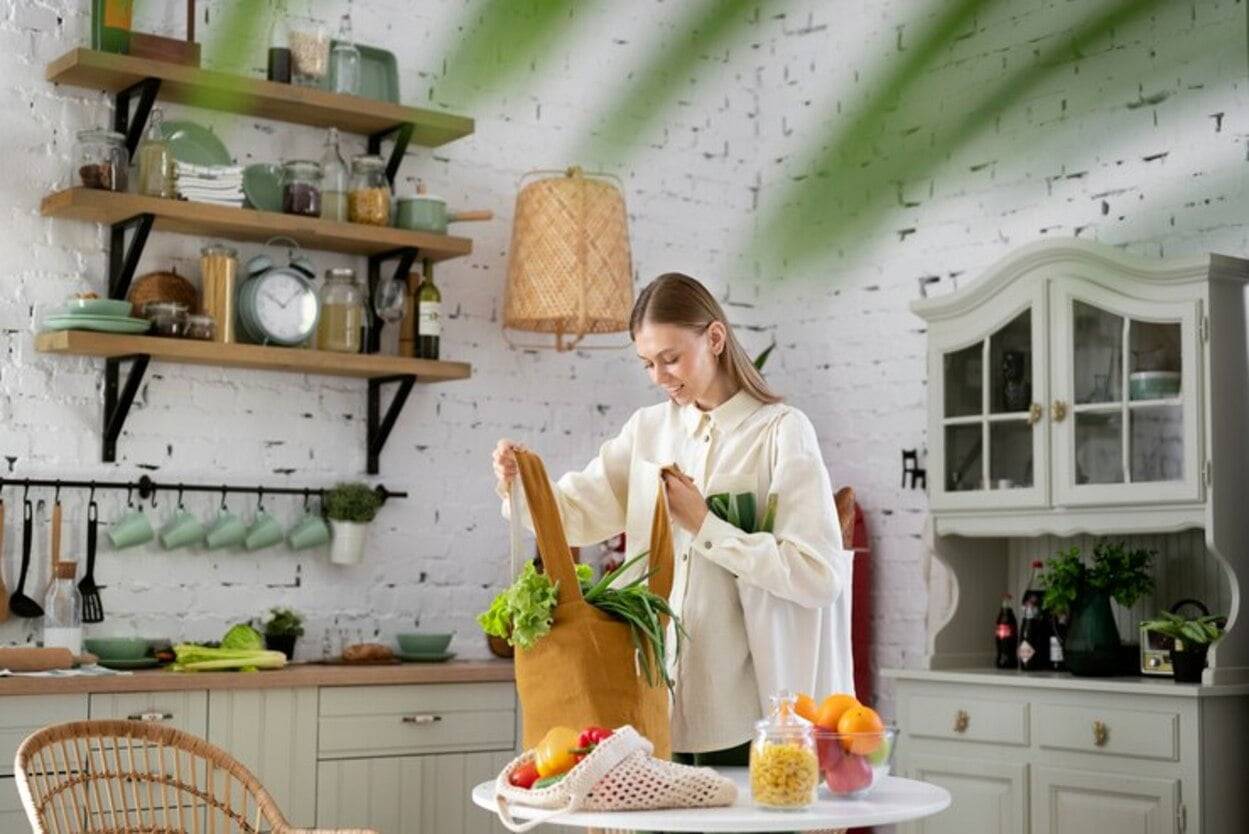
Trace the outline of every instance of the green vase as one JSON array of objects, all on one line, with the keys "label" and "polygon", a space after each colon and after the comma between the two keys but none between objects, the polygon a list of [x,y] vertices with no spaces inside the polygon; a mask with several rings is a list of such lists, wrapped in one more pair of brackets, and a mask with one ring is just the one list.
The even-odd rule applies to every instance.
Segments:
[{"label": "green vase", "polygon": [[1072,610],[1072,617],[1064,645],[1064,657],[1072,675],[1093,677],[1112,676],[1117,674],[1120,638],[1111,608],[1109,594],[1097,591],[1088,591],[1081,594]]}]

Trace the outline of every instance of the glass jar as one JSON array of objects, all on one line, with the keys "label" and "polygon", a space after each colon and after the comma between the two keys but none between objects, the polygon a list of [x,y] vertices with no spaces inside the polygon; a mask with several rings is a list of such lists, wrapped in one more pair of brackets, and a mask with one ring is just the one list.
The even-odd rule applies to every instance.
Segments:
[{"label": "glass jar", "polygon": [[391,188],[386,173],[385,161],[379,155],[362,155],[352,158],[352,173],[348,198],[348,214],[351,222],[381,226],[387,226],[390,222]]},{"label": "glass jar", "polygon": [[819,778],[819,762],[811,723],[796,714],[794,699],[788,692],[783,691],[772,698],[771,715],[755,724],[755,737],[751,747],[749,769],[752,800],[758,807],[779,809],[798,809],[808,806],[814,801]]},{"label": "glass jar", "polygon": [[282,177],[283,213],[315,217],[321,216],[321,192],[323,173],[320,163],[309,160],[289,160],[282,165]]},{"label": "glass jar", "polygon": [[330,57],[330,87],[333,92],[358,96],[361,76],[361,54],[354,41],[350,14],[344,14],[341,19],[339,34],[333,44]]},{"label": "glass jar", "polygon": [[176,338],[186,335],[189,311],[187,305],[176,302],[151,302],[144,305],[143,310],[143,317],[152,322],[151,335]]},{"label": "glass jar", "polygon": [[212,315],[196,314],[187,316],[186,330],[185,334],[187,338],[205,341],[213,341],[216,334],[216,322]]},{"label": "glass jar", "polygon": [[49,585],[43,602],[43,644],[45,648],[66,648],[76,657],[82,653],[82,599],[75,582],[76,562],[62,561],[57,564],[53,580]]},{"label": "glass jar", "polygon": [[165,198],[175,197],[174,180],[174,161],[169,144],[162,131],[163,114],[161,108],[152,108],[147,133],[136,149],[135,156],[138,177],[137,190],[142,195]]},{"label": "glass jar", "polygon": [[125,143],[125,138],[121,133],[103,129],[91,129],[78,132],[71,161],[72,166],[71,179],[88,188],[122,192],[126,191],[129,156]]},{"label": "glass jar", "polygon": [[365,325],[364,290],[355,282],[355,269],[341,267],[329,269],[326,273],[326,280],[320,291],[320,316],[318,320],[316,338],[316,349],[348,353],[359,353],[362,346],[362,331]]},{"label": "glass jar", "polygon": [[288,19],[284,3],[279,3],[273,14],[269,35],[269,43],[267,57],[267,79],[274,82],[290,84],[291,80],[291,51],[289,47]]},{"label": "glass jar", "polygon": [[340,150],[338,129],[332,126],[327,132],[324,153],[321,162],[323,170],[323,180],[321,218],[343,222],[348,221],[348,209],[347,198],[349,182],[347,167]]},{"label": "glass jar", "polygon": [[327,75],[329,63],[330,41],[324,22],[309,18],[292,18],[287,35],[289,48],[291,53],[292,76],[295,83],[307,86],[319,86]]},{"label": "glass jar", "polygon": [[238,267],[237,250],[221,244],[211,244],[201,249],[201,311],[217,322],[212,339],[230,344],[236,340],[235,319]]}]

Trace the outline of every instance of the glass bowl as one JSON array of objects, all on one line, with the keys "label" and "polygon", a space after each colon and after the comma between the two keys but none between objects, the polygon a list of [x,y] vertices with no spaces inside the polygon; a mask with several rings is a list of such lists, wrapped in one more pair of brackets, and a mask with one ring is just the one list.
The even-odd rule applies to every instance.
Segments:
[{"label": "glass bowl", "polygon": [[813,730],[821,774],[825,787],[836,798],[859,798],[867,796],[891,770],[898,732],[896,727],[888,726],[880,732],[864,733],[838,733],[817,727]]}]

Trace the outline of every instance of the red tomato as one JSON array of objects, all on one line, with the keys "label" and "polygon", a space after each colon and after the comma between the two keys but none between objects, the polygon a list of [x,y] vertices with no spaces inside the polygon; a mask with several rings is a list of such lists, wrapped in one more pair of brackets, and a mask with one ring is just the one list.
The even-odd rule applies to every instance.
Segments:
[{"label": "red tomato", "polygon": [[514,769],[509,776],[508,780],[510,784],[516,787],[528,790],[538,780],[539,776],[537,768],[535,763],[531,761],[523,764]]}]

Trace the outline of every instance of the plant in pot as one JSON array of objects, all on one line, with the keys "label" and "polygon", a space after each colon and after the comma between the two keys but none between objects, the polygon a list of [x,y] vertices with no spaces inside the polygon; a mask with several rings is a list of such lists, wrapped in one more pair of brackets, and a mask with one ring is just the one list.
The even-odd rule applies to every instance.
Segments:
[{"label": "plant in pot", "polygon": [[382,499],[378,492],[364,482],[339,483],[326,493],[324,503],[326,514],[330,522],[332,533],[330,556],[332,564],[354,565],[362,562],[368,524],[372,521],[381,505]]},{"label": "plant in pot", "polygon": [[262,624],[266,647],[271,650],[283,652],[288,660],[293,659],[294,649],[297,638],[304,634],[302,615],[292,609],[284,607],[273,607],[263,619]]},{"label": "plant in pot", "polygon": [[1226,618],[1219,615],[1202,615],[1191,618],[1169,611],[1162,611],[1156,619],[1143,621],[1140,627],[1170,637],[1173,641],[1170,656],[1174,679],[1178,683],[1200,683],[1209,647],[1222,636]]},{"label": "plant in pot", "polygon": [[1143,549],[1129,549],[1125,543],[1100,542],[1094,548],[1092,562],[1086,565],[1077,546],[1061,550],[1048,561],[1044,578],[1046,588],[1044,603],[1046,610],[1057,615],[1070,613],[1071,617],[1063,648],[1065,662],[1074,676],[1109,676],[1117,673],[1120,638],[1110,603],[1112,598],[1122,606],[1129,607],[1154,588],[1154,579],[1149,571],[1154,552]]}]

